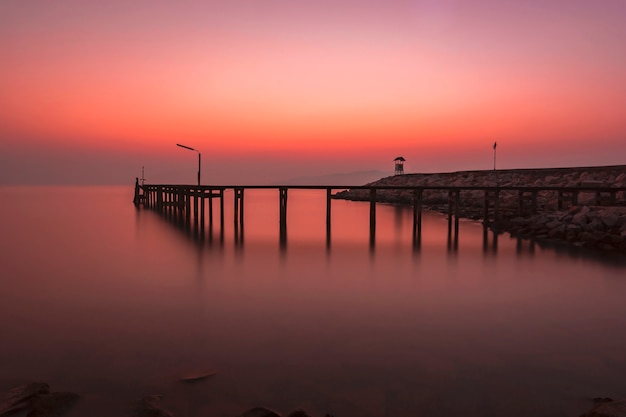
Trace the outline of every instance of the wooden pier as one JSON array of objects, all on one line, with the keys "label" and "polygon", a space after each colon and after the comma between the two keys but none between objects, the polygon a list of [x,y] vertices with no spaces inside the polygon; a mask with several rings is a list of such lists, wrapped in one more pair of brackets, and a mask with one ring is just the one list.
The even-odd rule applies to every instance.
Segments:
[{"label": "wooden pier", "polygon": [[481,191],[484,195],[481,219],[486,235],[488,228],[497,228],[502,212],[502,193],[514,194],[517,198],[516,215],[522,217],[538,214],[538,195],[542,192],[556,193],[557,201],[554,211],[578,204],[580,193],[594,193],[596,205],[626,205],[626,187],[570,187],[536,186],[531,187],[511,186],[470,187],[456,186],[331,186],[327,185],[313,186],[262,185],[238,186],[141,184],[136,180],[134,203],[138,207],[142,205],[195,230],[200,236],[204,235],[208,223],[209,240],[213,239],[214,211],[214,199],[219,206],[220,242],[224,241],[224,202],[226,190],[232,190],[234,197],[233,212],[235,244],[242,245],[244,238],[244,198],[246,190],[277,190],[279,213],[279,241],[282,248],[287,243],[287,214],[289,190],[326,190],[326,244],[330,247],[331,239],[331,222],[333,191],[344,190],[368,190],[370,210],[369,221],[369,238],[370,246],[374,247],[376,239],[376,207],[381,201],[379,192],[385,190],[407,191],[411,193],[411,202],[413,209],[412,239],[414,247],[420,248],[422,232],[422,215],[424,208],[424,193],[430,191],[447,192],[448,245],[456,248],[458,244],[459,220],[463,212],[461,193]]}]

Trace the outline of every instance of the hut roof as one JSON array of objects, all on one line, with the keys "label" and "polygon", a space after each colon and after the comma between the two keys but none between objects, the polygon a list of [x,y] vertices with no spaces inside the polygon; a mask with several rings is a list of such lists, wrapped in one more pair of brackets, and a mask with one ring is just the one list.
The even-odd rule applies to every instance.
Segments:
[{"label": "hut roof", "polygon": [[404,158],[401,156],[398,157],[393,160],[396,161],[406,161],[405,158]]}]

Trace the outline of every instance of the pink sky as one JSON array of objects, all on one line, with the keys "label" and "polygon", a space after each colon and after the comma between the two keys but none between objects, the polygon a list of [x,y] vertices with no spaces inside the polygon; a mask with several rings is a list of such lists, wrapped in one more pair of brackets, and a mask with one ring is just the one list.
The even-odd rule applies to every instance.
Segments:
[{"label": "pink sky", "polygon": [[365,170],[392,171],[395,156],[405,156],[407,172],[426,172],[492,168],[492,143],[497,140],[499,168],[626,164],[626,2],[620,0],[509,1],[463,0],[310,1],[306,0],[138,1],[17,1],[0,3],[0,183],[132,183],[144,165],[148,179],[155,182],[195,182],[197,155],[174,146],[179,142],[202,151],[205,183],[273,182],[294,177]]}]

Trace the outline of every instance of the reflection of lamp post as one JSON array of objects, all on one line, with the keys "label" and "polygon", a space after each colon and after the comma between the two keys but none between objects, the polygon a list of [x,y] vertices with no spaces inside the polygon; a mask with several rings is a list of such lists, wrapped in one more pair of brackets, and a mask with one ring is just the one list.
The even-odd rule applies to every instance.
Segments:
[{"label": "reflection of lamp post", "polygon": [[177,146],[193,151],[197,152],[198,154],[198,173],[197,177],[198,185],[199,187],[201,180],[200,182],[201,176],[201,153],[197,150],[191,147],[186,146],[181,144],[177,144]]}]

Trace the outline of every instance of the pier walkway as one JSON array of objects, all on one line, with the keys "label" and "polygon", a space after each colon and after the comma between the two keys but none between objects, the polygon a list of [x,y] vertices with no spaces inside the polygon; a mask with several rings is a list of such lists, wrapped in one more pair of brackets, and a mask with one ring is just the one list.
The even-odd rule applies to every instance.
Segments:
[{"label": "pier walkway", "polygon": [[287,215],[289,190],[326,190],[326,243],[330,247],[333,191],[348,190],[366,190],[369,194],[370,213],[369,220],[369,239],[371,247],[375,245],[376,235],[376,207],[380,200],[378,192],[384,190],[400,190],[410,193],[413,210],[413,223],[412,227],[413,245],[418,248],[421,243],[423,202],[425,193],[431,191],[446,192],[447,196],[448,243],[458,245],[459,219],[463,212],[461,197],[462,193],[473,192],[481,192],[483,196],[480,220],[484,226],[485,235],[488,228],[497,227],[502,211],[502,194],[514,195],[517,200],[515,215],[522,217],[535,215],[538,211],[538,194],[552,193],[556,198],[556,204],[550,209],[554,211],[577,205],[581,194],[593,195],[597,205],[626,205],[626,187],[593,186],[579,187],[533,186],[487,186],[483,187],[443,186],[377,186],[301,185],[297,186],[277,185],[222,185],[218,186],[204,185],[140,184],[136,179],[134,203],[137,207],[142,205],[195,230],[203,236],[208,222],[208,235],[212,238],[215,219],[214,212],[214,199],[219,206],[220,241],[224,239],[224,199],[226,190],[232,190],[234,195],[233,214],[235,243],[242,243],[244,236],[244,200],[246,190],[276,190],[279,204],[279,239],[281,246],[287,243]]}]

